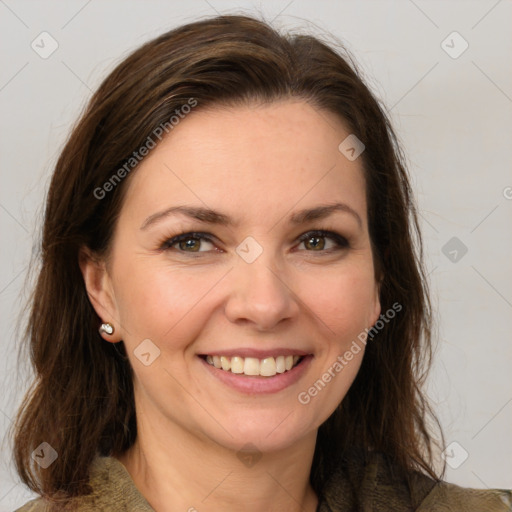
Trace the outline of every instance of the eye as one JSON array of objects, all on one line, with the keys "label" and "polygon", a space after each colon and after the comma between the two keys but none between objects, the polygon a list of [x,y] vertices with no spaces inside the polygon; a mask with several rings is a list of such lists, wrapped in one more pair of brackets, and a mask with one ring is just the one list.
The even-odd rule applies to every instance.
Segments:
[{"label": "eye", "polygon": [[[211,237],[207,233],[190,232],[180,234],[165,240],[159,247],[163,250],[174,250],[180,252],[192,253],[207,252],[217,249]],[[309,252],[331,252],[350,247],[346,238],[334,232],[323,230],[314,230],[303,234],[299,238],[300,243],[298,247],[303,244],[305,249]]]},{"label": "eye", "polygon": [[314,252],[327,252],[333,250],[337,250],[349,247],[347,239],[339,234],[333,232],[322,230],[314,230],[316,231],[311,231],[304,234],[299,238],[300,242],[299,246],[303,243],[306,250]]},{"label": "eye", "polygon": [[[211,239],[206,235],[202,233],[184,233],[166,240],[160,247],[164,250],[175,249],[182,252],[206,252],[215,248],[215,247]],[[204,249],[204,244],[210,244],[211,247]]]}]

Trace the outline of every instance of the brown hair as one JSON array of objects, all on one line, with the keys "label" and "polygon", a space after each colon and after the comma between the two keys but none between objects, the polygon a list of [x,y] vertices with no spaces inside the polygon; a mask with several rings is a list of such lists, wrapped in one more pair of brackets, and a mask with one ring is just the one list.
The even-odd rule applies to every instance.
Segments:
[{"label": "brown hair", "polygon": [[[362,159],[366,178],[369,229],[378,273],[382,312],[399,303],[403,310],[369,342],[359,373],[343,401],[332,416],[320,427],[311,475],[312,486],[318,492],[340,458],[354,447],[384,453],[404,471],[419,470],[436,479],[428,417],[434,418],[421,389],[431,358],[431,311],[421,259],[422,251],[418,223],[403,157],[385,111],[367,88],[350,56],[308,35],[282,35],[263,22],[246,16],[219,16],[174,29],[143,45],[121,62],[99,87],[72,132],[56,164],[47,198],[42,241],[42,262],[31,304],[27,335],[36,380],[21,405],[14,428],[14,451],[16,466],[23,482],[36,492],[55,500],[88,493],[88,472],[93,456],[121,454],[133,444],[137,434],[131,370],[123,344],[105,343],[98,333],[99,319],[89,301],[78,262],[80,248],[87,247],[100,256],[106,257],[128,178],[121,181],[100,199],[97,192],[146,140],[192,98],[200,108],[215,105],[232,105],[297,98],[336,114],[366,146]],[[58,452],[58,458],[48,469],[41,469],[31,460],[31,452],[44,440]]]}]

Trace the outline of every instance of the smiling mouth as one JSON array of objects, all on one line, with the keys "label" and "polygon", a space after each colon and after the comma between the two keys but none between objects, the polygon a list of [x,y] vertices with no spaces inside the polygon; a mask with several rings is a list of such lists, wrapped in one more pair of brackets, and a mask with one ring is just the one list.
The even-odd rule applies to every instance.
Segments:
[{"label": "smiling mouth", "polygon": [[236,356],[232,357],[212,355],[206,355],[202,358],[210,365],[227,372],[248,376],[253,376],[272,377],[278,374],[286,373],[302,362],[304,356],[290,355],[283,355],[261,359],[250,357],[240,357]]}]

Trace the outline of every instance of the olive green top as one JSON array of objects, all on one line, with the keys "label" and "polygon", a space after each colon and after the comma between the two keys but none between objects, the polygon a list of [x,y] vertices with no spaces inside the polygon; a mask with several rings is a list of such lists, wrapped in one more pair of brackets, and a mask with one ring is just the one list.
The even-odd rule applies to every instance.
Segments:
[{"label": "olive green top", "polygon": [[[394,472],[381,456],[375,454],[372,461],[350,477],[341,469],[333,473],[319,495],[317,512],[344,512],[358,510],[362,512],[470,512],[512,512],[512,491],[491,489],[487,490],[468,489],[443,482],[437,483],[431,479],[418,473],[413,473],[407,483]],[[136,487],[125,467],[115,458],[97,456],[92,463],[89,482],[93,490],[92,494],[75,498],[69,510],[80,512],[89,511],[134,512],[155,512]],[[16,512],[53,512],[57,509],[48,504],[40,497],[19,508]]]}]

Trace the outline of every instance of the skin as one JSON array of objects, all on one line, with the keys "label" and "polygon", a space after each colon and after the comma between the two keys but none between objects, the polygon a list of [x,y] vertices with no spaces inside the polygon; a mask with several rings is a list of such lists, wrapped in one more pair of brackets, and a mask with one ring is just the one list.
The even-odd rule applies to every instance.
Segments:
[{"label": "skin", "polygon": [[[349,162],[337,147],[350,134],[334,114],[316,109],[303,101],[284,100],[273,104],[200,109],[188,115],[131,175],[108,259],[100,262],[84,250],[80,264],[89,296],[100,318],[115,325],[114,335],[102,335],[107,342],[124,342],[133,368],[138,431],[137,443],[119,458],[139,489],[156,511],[162,512],[180,510],[315,511],[318,499],[308,482],[318,427],[327,419],[346,394],[359,369],[364,351],[360,351],[306,406],[297,399],[299,393],[308,390],[365,329],[373,325],[381,312],[367,222],[367,207],[361,158]],[[198,355],[242,347],[269,350],[277,347],[303,350],[313,355],[306,372],[293,385],[273,394],[253,395],[234,390],[211,375]],[[181,215],[168,215],[141,229],[147,218],[172,206],[186,205],[212,208],[233,218],[233,226],[210,225]],[[351,214],[340,210],[323,219],[291,225],[289,217],[301,209],[342,202],[358,213],[361,223]],[[188,242],[201,249],[196,253],[183,244],[160,250],[163,242],[175,235],[196,231],[210,233],[215,241]],[[247,263],[235,250],[248,235],[254,238],[264,251],[253,263]],[[135,348],[147,338],[160,349],[160,355],[147,367],[134,355]],[[348,239],[348,247],[338,247],[336,241],[321,237],[310,243],[298,240],[302,234],[319,229],[333,231]],[[236,453],[250,442],[258,454],[251,465],[243,463]]]}]

